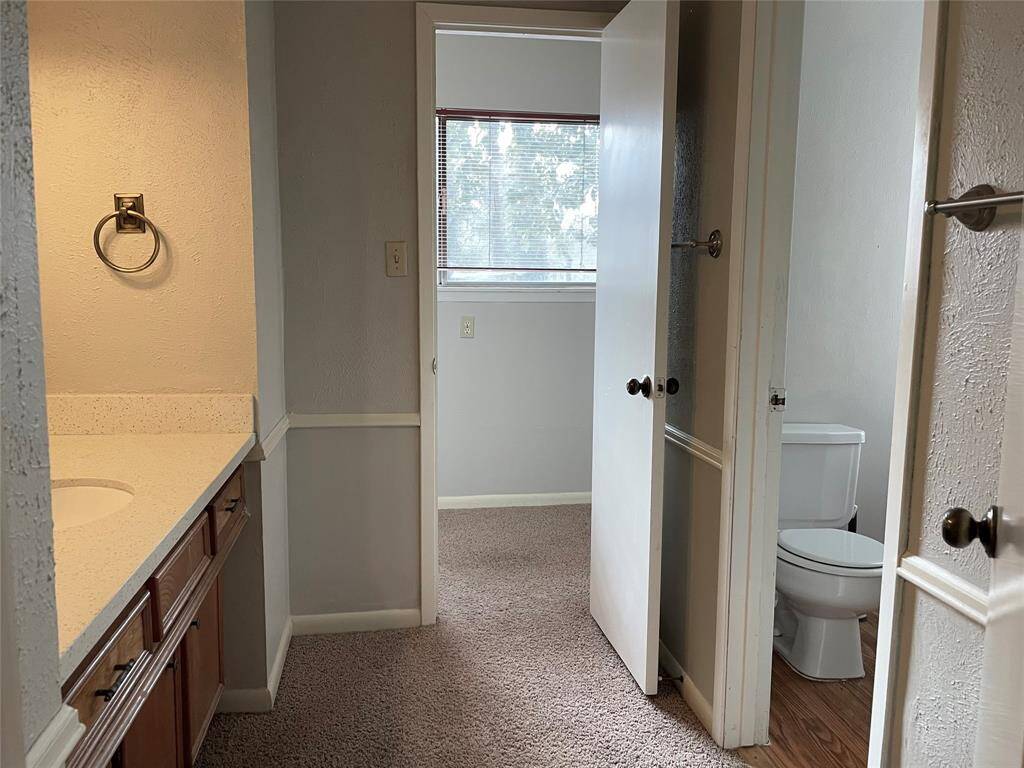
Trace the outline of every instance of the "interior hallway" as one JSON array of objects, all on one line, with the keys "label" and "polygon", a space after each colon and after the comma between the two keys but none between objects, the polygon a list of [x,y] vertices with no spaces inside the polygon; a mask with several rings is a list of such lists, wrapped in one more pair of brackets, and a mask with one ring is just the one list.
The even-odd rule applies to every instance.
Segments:
[{"label": "interior hallway", "polygon": [[644,697],[588,613],[589,506],[440,511],[440,608],[437,626],[373,633],[297,637],[292,640],[273,713],[216,716],[199,760],[202,768],[357,766],[423,766],[479,768],[486,766],[688,766],[744,766],[735,755],[717,747],[672,686],[664,683],[658,697]]}]

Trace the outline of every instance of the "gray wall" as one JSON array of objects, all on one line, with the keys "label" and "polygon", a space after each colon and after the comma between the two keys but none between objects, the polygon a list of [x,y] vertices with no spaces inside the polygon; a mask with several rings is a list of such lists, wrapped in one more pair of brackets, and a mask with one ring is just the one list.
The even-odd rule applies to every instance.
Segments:
[{"label": "gray wall", "polygon": [[[925,364],[923,369],[909,549],[985,589],[989,581],[990,563],[979,546],[956,551],[946,546],[938,535],[940,518],[949,506],[963,506],[979,514],[997,498],[1014,293],[1022,245],[1022,222],[1020,208],[1003,208],[990,228],[980,234],[936,216],[925,333]],[[976,183],[986,182],[1004,190],[1020,189],[1024,164],[1024,95],[1019,74],[1023,57],[1024,3],[963,2],[951,4],[936,186],[937,198],[958,195]],[[982,631],[928,596],[907,585],[898,689],[903,701],[893,764],[934,766],[940,768],[969,765],[973,753],[981,669]]]},{"label": "gray wall", "polygon": [[418,430],[405,428],[298,429],[289,435],[288,469],[291,563],[291,603],[293,615],[324,614],[419,607],[419,537]]},{"label": "gray wall", "polygon": [[[284,340],[284,278],[281,241],[281,217],[279,183],[274,11],[271,3],[246,0],[246,21],[251,173],[252,177],[254,268],[256,303],[258,394],[257,427],[259,439],[262,443],[286,414]],[[283,438],[259,466],[260,471],[266,654],[269,673],[290,615],[287,483],[287,438]]]},{"label": "gray wall", "polygon": [[2,595],[0,622],[3,632],[2,764],[16,766],[61,706],[58,656],[48,444],[38,272],[28,80],[28,40],[25,3],[7,2],[0,5],[0,68],[3,101],[0,112],[0,155],[3,159],[0,177],[0,263],[2,270],[2,310],[0,314],[0,409],[2,413],[2,521],[0,525],[0,580]]},{"label": "gray wall", "polygon": [[[257,398],[257,434],[262,443],[285,413],[283,281],[278,178],[273,4],[247,1],[245,7],[250,159],[253,209],[253,235],[258,389]],[[287,519],[286,440],[282,440],[267,460],[247,463],[247,504],[252,517],[224,573],[226,687],[230,690],[265,689],[290,612]]]},{"label": "gray wall", "polygon": [[857,495],[858,511],[857,531],[881,540],[883,536],[894,399],[899,307],[904,264],[911,158],[913,148],[922,12],[921,3],[856,3],[812,2],[805,7],[790,274],[786,364],[787,422],[842,422],[865,430]]},{"label": "gray wall", "polygon": [[[301,413],[406,413],[418,411],[417,223],[415,124],[415,6],[412,2],[275,3],[279,160],[285,288],[285,336],[287,411]],[[292,429],[288,437],[289,515],[292,612],[418,606],[419,473],[418,436],[416,428],[340,429]],[[409,244],[409,278],[385,278],[383,258],[385,240],[406,240]],[[494,4],[615,11],[622,2],[498,2]],[[373,603],[359,589],[362,573],[374,575]],[[352,457],[361,457],[362,477],[353,473]],[[381,463],[369,464],[365,457],[376,450]]]},{"label": "gray wall", "polygon": [[[275,4],[280,192],[285,285],[285,342],[287,410],[299,413],[382,413],[419,411],[415,111],[415,17],[413,3],[292,3]],[[292,613],[297,614],[418,606],[419,574],[418,429],[345,429],[291,429],[288,439],[288,495]],[[385,277],[384,241],[404,240],[409,242],[409,277]],[[372,574],[373,589],[361,589]]]},{"label": "gray wall", "polygon": [[[442,497],[474,495],[589,492],[591,470],[594,333],[593,290],[575,289],[576,300],[533,299],[538,292],[520,293],[515,300],[507,300],[508,291],[489,296],[479,290],[445,289],[438,294],[438,494]],[[437,105],[447,107],[589,114],[599,114],[600,80],[600,44],[589,42],[442,34],[437,37]],[[475,317],[475,338],[460,339],[460,322],[463,315]]]},{"label": "gray wall", "polygon": [[[473,495],[589,492],[591,487],[594,339],[594,306],[592,293],[589,301],[464,302],[442,301],[438,306],[438,493],[440,497]],[[475,339],[459,338],[461,316],[475,316]]]}]

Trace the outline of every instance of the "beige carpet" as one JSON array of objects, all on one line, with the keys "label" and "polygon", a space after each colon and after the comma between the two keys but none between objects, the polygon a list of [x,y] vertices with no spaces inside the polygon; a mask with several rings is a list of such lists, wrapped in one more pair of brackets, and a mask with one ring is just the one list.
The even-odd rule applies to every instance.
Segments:
[{"label": "beige carpet", "polygon": [[483,768],[491,766],[695,766],[743,766],[738,757],[717,747],[670,684],[663,684],[657,698],[643,696],[589,615],[588,602],[589,506],[444,511],[440,513],[440,616],[435,627],[380,632],[293,638],[272,714],[216,716],[199,760],[202,768],[284,766]]}]

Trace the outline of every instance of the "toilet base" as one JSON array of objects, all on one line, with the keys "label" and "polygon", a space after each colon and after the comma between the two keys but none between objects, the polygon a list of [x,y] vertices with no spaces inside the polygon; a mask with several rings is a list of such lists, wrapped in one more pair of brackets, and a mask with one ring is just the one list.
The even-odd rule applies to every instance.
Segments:
[{"label": "toilet base", "polygon": [[862,654],[859,620],[856,616],[845,618],[821,618],[808,615],[791,606],[776,609],[776,635],[774,639],[775,650],[799,674],[815,680],[836,680],[861,678],[865,676]]}]

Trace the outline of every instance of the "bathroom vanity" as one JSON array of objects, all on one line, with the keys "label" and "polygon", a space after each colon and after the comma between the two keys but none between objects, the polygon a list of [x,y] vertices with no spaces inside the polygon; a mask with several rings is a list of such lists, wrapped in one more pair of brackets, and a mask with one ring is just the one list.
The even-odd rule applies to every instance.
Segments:
[{"label": "bathroom vanity", "polygon": [[108,765],[129,768],[179,768],[193,765],[223,688],[222,614],[220,573],[248,517],[245,501],[243,469],[239,466],[177,541],[116,619],[111,623],[62,688],[65,702],[77,710],[86,732],[66,764],[71,768]]},{"label": "bathroom vanity", "polygon": [[222,572],[248,520],[243,462],[254,445],[252,396],[162,396],[48,396],[56,596],[62,697],[86,729],[67,760],[67,768],[189,768],[194,764],[225,685]]}]

